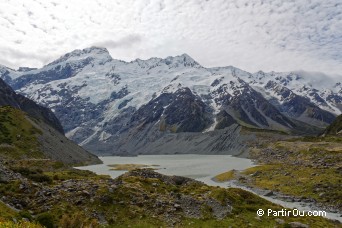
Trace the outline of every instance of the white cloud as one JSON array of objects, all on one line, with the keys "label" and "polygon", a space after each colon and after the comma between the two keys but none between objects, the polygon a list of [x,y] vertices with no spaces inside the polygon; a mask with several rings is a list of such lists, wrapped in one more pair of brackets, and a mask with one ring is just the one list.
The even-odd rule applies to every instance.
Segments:
[{"label": "white cloud", "polygon": [[26,66],[38,67],[73,49],[95,45],[107,47],[114,58],[129,60],[137,58],[162,57],[186,53],[205,66],[219,66],[232,65],[248,71],[266,70],[284,71],[299,70],[321,71],[330,74],[342,74],[342,3],[338,0],[303,0],[299,1],[259,0],[252,1],[246,0],[191,0],[187,1],[177,0],[103,0],[99,1],[89,0],[11,0],[13,1],[0,1],[0,63],[11,67]]}]

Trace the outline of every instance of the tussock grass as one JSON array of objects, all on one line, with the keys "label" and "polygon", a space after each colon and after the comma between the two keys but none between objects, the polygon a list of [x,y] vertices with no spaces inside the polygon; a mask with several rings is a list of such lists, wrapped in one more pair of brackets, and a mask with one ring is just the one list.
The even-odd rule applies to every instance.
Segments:
[{"label": "tussock grass", "polygon": [[231,170],[217,175],[214,177],[214,181],[221,182],[229,181],[230,180],[234,179],[235,175],[235,171],[233,170]]}]

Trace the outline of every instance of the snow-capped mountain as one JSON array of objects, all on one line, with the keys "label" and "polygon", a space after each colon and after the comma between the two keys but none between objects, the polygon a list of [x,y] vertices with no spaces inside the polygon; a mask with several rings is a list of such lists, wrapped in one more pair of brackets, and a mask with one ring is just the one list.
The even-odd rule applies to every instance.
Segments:
[{"label": "snow-capped mountain", "polygon": [[[336,115],[340,114],[342,109],[342,83],[331,80],[311,77],[304,72],[291,73],[259,72],[252,74],[233,67],[207,68],[203,67],[189,56],[185,54],[176,57],[158,58],[128,62],[113,59],[105,48],[92,47],[82,50],[75,50],[39,69],[21,68],[17,71],[0,66],[0,76],[18,92],[53,110],[61,122],[69,137],[92,151],[100,153],[148,153],[152,150],[166,150],[167,141],[181,145],[191,137],[195,141],[201,142],[211,137],[205,145],[199,143],[192,146],[191,152],[204,149],[217,152],[238,147],[237,143],[227,147],[227,140],[233,142],[233,132],[238,131],[236,126],[240,125],[249,127],[279,130],[298,133],[313,129],[311,125],[322,127],[333,121]],[[169,153],[181,152],[175,149]],[[224,139],[222,134],[230,135]],[[151,142],[157,143],[159,147],[155,144],[151,147]],[[226,131],[218,129],[230,129]]]}]

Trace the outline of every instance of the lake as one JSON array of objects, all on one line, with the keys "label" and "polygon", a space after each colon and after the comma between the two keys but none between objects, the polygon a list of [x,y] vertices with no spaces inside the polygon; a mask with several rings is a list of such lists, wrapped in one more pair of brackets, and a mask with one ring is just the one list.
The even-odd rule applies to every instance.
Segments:
[{"label": "lake", "polygon": [[156,171],[162,174],[169,175],[175,175],[189,177],[203,182],[207,184],[213,185],[212,178],[218,174],[234,169],[237,170],[243,170],[248,168],[254,166],[253,162],[249,159],[234,157],[230,155],[142,155],[135,157],[124,157],[114,156],[100,157],[104,164],[81,167],[77,167],[77,169],[88,170],[92,171],[98,174],[103,174],[110,175],[113,179],[128,171],[112,171],[108,165],[117,164],[134,164],[155,165]]}]

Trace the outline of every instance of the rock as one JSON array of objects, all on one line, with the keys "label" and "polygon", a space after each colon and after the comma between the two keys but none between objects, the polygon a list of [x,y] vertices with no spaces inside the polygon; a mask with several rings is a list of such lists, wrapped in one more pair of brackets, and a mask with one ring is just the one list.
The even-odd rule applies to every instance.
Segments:
[{"label": "rock", "polygon": [[174,204],[174,207],[177,209],[181,208],[181,205],[177,204]]},{"label": "rock", "polygon": [[75,184],[71,181],[64,181],[63,184],[66,188],[69,188],[73,186]]},{"label": "rock", "polygon": [[31,221],[27,218],[22,218],[22,221],[28,222]]},{"label": "rock", "polygon": [[309,228],[309,226],[305,224],[298,222],[291,222],[289,223],[290,227],[295,228]]},{"label": "rock", "polygon": [[86,196],[90,196],[90,193],[88,191],[84,190],[82,191],[82,195]]},{"label": "rock", "polygon": [[272,191],[268,191],[263,195],[266,196],[273,196],[274,194],[274,192]]},{"label": "rock", "polygon": [[21,204],[16,204],[15,207],[17,209],[22,210],[23,208]]},{"label": "rock", "polygon": [[256,173],[251,174],[252,177],[259,176],[261,172],[259,171],[254,172]]},{"label": "rock", "polygon": [[19,189],[22,190],[26,189],[26,186],[24,184],[20,184]]},{"label": "rock", "polygon": [[277,219],[274,220],[279,224],[284,224],[286,222],[282,219],[277,218]]}]

